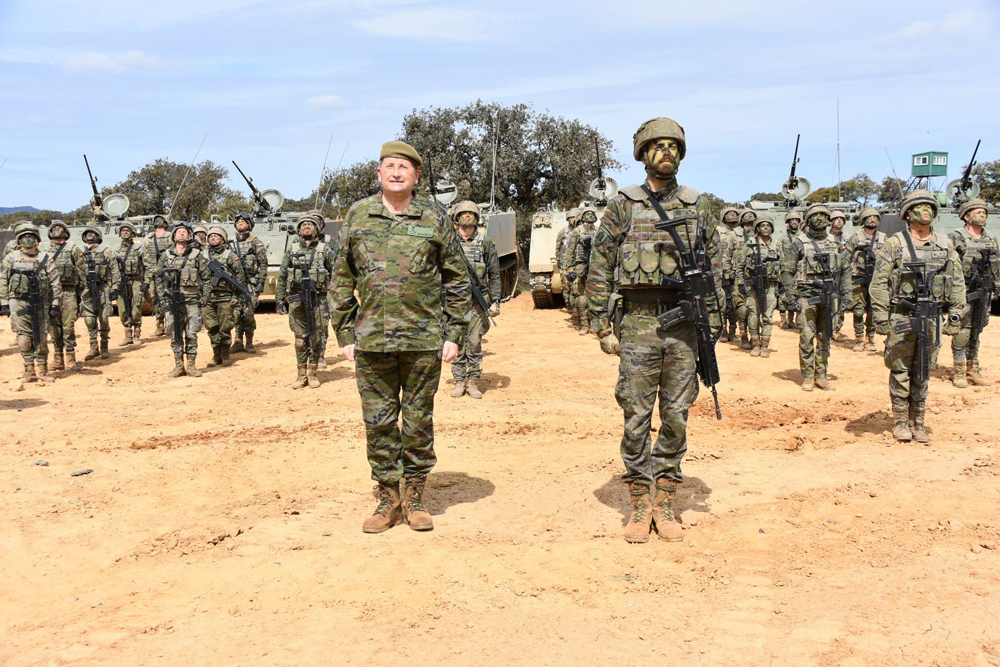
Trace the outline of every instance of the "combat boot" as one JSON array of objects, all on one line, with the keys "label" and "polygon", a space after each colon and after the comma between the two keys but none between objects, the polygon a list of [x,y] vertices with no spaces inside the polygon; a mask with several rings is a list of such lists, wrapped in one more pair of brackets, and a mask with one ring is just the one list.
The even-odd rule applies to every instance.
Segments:
[{"label": "combat boot", "polygon": [[75,356],[75,349],[70,351],[64,352],[64,356],[65,364],[68,369],[72,371],[78,371],[82,370],[81,366],[78,363]]},{"label": "combat boot", "polygon": [[760,337],[754,335],[754,339],[751,347],[750,356],[753,357],[757,357],[761,356],[761,348]]},{"label": "combat boot", "polygon": [[220,346],[221,356],[221,362],[222,366],[227,367],[231,366],[232,362],[230,358],[230,353],[228,344]]},{"label": "combat boot", "polygon": [[399,523],[402,519],[402,510],[399,497],[398,484],[389,484],[380,482],[374,489],[374,494],[378,504],[374,513],[363,522],[363,533],[381,533]]},{"label": "combat boot", "polygon": [[728,330],[728,342],[735,343],[737,339],[736,332],[736,327],[734,323],[730,323]]},{"label": "combat boot", "polygon": [[137,345],[141,344],[141,327],[137,326],[133,330],[133,344]]},{"label": "combat boot", "polygon": [[[230,348],[230,352],[233,353],[244,352],[246,348],[243,343],[242,336],[238,334]],[[248,338],[249,340],[249,333]]]},{"label": "combat boot", "polygon": [[719,342],[724,343],[729,342],[729,338],[727,328],[724,323],[720,330]]},{"label": "combat boot", "polygon": [[247,331],[245,334],[246,343],[244,348],[247,353],[256,355],[257,351],[253,343],[253,332]]},{"label": "combat boot", "polygon": [[752,346],[749,340],[746,330],[741,330],[740,335],[741,349],[747,350],[751,350]]},{"label": "combat boot", "polygon": [[100,355],[100,351],[99,346],[97,340],[90,340],[90,348],[85,357],[85,361],[89,361],[99,357]]},{"label": "combat boot", "polygon": [[202,372],[196,368],[195,361],[196,363],[196,355],[187,355],[187,359],[186,372],[188,376],[195,377],[202,377]]},{"label": "combat boot", "polygon": [[176,378],[185,375],[185,371],[183,363],[183,356],[175,356],[175,366],[168,374],[168,378]]},{"label": "combat boot", "polygon": [[222,359],[221,346],[213,346],[213,353],[212,360],[205,365],[210,368],[222,364]]},{"label": "combat boot", "polygon": [[865,350],[865,340],[863,335],[856,335],[856,342],[852,349],[853,352],[861,352]]},{"label": "combat boot", "polygon": [[317,368],[320,370],[328,370],[328,363],[325,357],[325,351],[321,351],[317,364],[318,364]]},{"label": "combat boot", "polygon": [[760,356],[764,358],[768,358],[771,352],[769,348],[770,337],[761,337],[761,345]]},{"label": "combat boot", "polygon": [[962,359],[954,359],[954,370],[952,380],[953,386],[957,388],[968,388],[968,383],[966,377],[966,360]]},{"label": "combat boot", "polygon": [[816,375],[814,384],[818,388],[825,391],[835,391],[837,388],[832,387],[827,377],[825,372],[821,372]]},{"label": "combat boot", "polygon": [[626,541],[632,543],[643,543],[648,542],[653,518],[653,507],[649,492],[649,485],[641,482],[630,482],[628,486],[632,504],[632,512],[626,525],[624,535]]},{"label": "combat boot", "polygon": [[320,387],[321,383],[317,376],[317,362],[309,362],[307,368],[307,381],[309,387],[315,389]]},{"label": "combat boot", "polygon": [[652,513],[653,521],[660,539],[676,542],[683,540],[683,534],[680,526],[677,522],[672,507],[676,498],[676,491],[679,484],[666,478],[656,480],[655,487],[656,491],[652,503]]},{"label": "combat boot", "polygon": [[985,378],[980,373],[978,358],[968,360],[967,376],[970,383],[976,386],[991,386],[992,382]]},{"label": "combat boot", "polygon": [[24,372],[22,378],[22,382],[34,382],[38,379],[35,373],[35,369],[33,361],[24,361]]},{"label": "combat boot", "polygon": [[805,376],[802,383],[801,387],[803,391],[810,392],[814,390],[814,378],[811,376]]},{"label": "combat boot", "polygon": [[912,439],[920,443],[927,443],[931,442],[931,438],[924,427],[925,405],[913,405],[911,404],[908,409],[909,423]]},{"label": "combat boot", "polygon": [[66,369],[65,368],[63,357],[63,350],[55,350],[52,363],[50,368],[54,372],[62,371]]},{"label": "combat boot", "polygon": [[306,364],[300,362],[297,366],[297,377],[292,386],[293,389],[300,389],[306,386],[307,380]]},{"label": "combat boot", "polygon": [[433,529],[433,524],[431,516],[422,502],[422,496],[426,482],[426,476],[416,476],[403,479],[403,492],[402,509],[403,517],[413,531],[428,531]]},{"label": "combat boot", "polygon": [[788,315],[787,311],[780,311],[780,329],[788,329]]},{"label": "combat boot", "polygon": [[477,378],[471,378],[467,379],[466,386],[466,391],[471,398],[476,399],[482,399],[483,395],[477,385]]},{"label": "combat boot", "polygon": [[466,381],[463,377],[462,379],[457,379],[454,387],[450,394],[451,398],[458,398],[463,396],[466,392]]},{"label": "combat boot", "polygon": [[35,363],[37,376],[39,381],[46,383],[54,382],[55,378],[48,374],[47,360],[35,361]]},{"label": "combat boot", "polygon": [[893,404],[893,411],[894,425],[892,431],[893,438],[898,441],[907,442],[912,439],[912,435],[908,421],[908,410],[905,404],[901,406]]},{"label": "combat boot", "polygon": [[578,334],[582,336],[584,336],[590,333],[590,330],[588,325],[581,325],[578,330]]},{"label": "combat boot", "polygon": [[123,341],[120,345],[124,346],[133,345],[133,335],[131,327],[125,327],[125,333]]},{"label": "combat boot", "polygon": [[107,338],[102,338],[100,342],[100,359],[109,359],[109,342]]},{"label": "combat boot", "polygon": [[165,335],[164,324],[163,320],[157,319],[156,321],[154,335],[158,337],[161,337]]},{"label": "combat boot", "polygon": [[864,345],[864,350],[873,352],[878,350],[875,344],[874,335],[870,334],[866,336],[866,341]]}]

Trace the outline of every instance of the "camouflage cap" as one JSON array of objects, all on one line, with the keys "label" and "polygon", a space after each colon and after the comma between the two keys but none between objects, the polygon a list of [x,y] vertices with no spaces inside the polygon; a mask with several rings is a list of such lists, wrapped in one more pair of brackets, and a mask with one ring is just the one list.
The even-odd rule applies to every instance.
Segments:
[{"label": "camouflage cap", "polygon": [[988,205],[984,200],[977,198],[968,201],[963,204],[962,205],[959,210],[959,217],[964,219],[965,215],[970,212],[977,209],[983,209],[988,211]]},{"label": "camouflage cap", "polygon": [[753,228],[755,233],[760,233],[759,229],[762,224],[766,223],[770,224],[772,233],[773,232],[775,225],[772,217],[768,215],[764,214],[759,216],[755,222]]},{"label": "camouflage cap", "polygon": [[92,234],[96,234],[99,243],[103,242],[103,234],[99,227],[95,226],[89,226],[82,232],[81,238],[87,243],[87,237]]},{"label": "camouflage cap", "polygon": [[32,234],[41,239],[40,234],[36,225],[29,221],[19,221],[15,226],[15,238],[19,240],[23,235]]},{"label": "camouflage cap", "polygon": [[658,117],[647,121],[641,125],[634,135],[633,140],[633,152],[635,160],[640,161],[643,148],[650,141],[661,138],[673,139],[677,141],[680,149],[679,154],[680,160],[686,156],[686,141],[683,127],[673,120],[665,117]]},{"label": "camouflage cap", "polygon": [[909,193],[902,201],[900,209],[900,218],[905,220],[907,212],[918,204],[927,204],[932,205],[935,216],[939,209],[938,199],[930,192],[924,189],[920,189]]},{"label": "camouflage cap", "polygon": [[415,166],[418,170],[422,167],[423,161],[418,152],[410,145],[402,141],[389,141],[383,144],[380,154],[380,161],[387,157],[399,157],[409,159]]},{"label": "camouflage cap", "polygon": [[862,211],[859,218],[863,221],[872,216],[877,216],[880,220],[881,218],[880,212],[876,209],[872,207],[867,207]]},{"label": "camouflage cap", "polygon": [[228,235],[226,231],[223,227],[219,226],[213,226],[208,229],[208,235],[217,234],[222,238],[224,243],[228,243]]},{"label": "camouflage cap", "polygon": [[598,217],[596,208],[589,206],[585,206],[580,213],[580,217],[583,222],[590,222],[592,223],[597,222]]},{"label": "camouflage cap", "polygon": [[477,204],[470,200],[464,200],[457,203],[452,207],[452,215],[453,219],[457,220],[460,214],[464,212],[473,213],[476,217],[477,224],[481,217],[481,213]]},{"label": "camouflage cap", "polygon": [[[52,220],[48,229],[48,238],[53,239],[65,237],[69,238],[70,234],[67,226],[65,222],[61,220]],[[57,234],[55,230],[63,230]]]},{"label": "camouflage cap", "polygon": [[122,222],[118,229],[118,233],[120,237],[122,229],[127,229],[132,232],[133,236],[137,236],[137,231],[133,224],[129,222]]},{"label": "camouflage cap", "polygon": [[786,223],[791,220],[795,220],[802,221],[802,212],[795,210],[793,210],[785,215],[785,221]]}]

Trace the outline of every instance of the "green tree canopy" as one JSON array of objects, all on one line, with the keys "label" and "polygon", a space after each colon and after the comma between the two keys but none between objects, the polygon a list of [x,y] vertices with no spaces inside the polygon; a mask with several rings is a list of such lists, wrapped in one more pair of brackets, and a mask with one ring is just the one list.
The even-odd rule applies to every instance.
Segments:
[{"label": "green tree canopy", "polygon": [[901,192],[905,191],[907,184],[905,180],[896,178],[891,176],[884,177],[879,186],[879,190],[876,196],[878,202],[884,205],[897,206],[901,203]]},{"label": "green tree canopy", "polygon": [[780,202],[784,201],[784,196],[779,193],[773,193],[759,192],[752,195],[750,199],[763,202],[770,201],[775,201]]},{"label": "green tree canopy", "polygon": [[[378,161],[374,159],[360,161],[346,168],[327,171],[320,187],[321,208],[325,214],[342,219],[353,202],[380,192],[380,187],[377,181],[376,172]],[[317,192],[314,188],[308,197],[293,201],[286,201],[285,211],[305,211],[313,209],[317,199]]]},{"label": "green tree canopy", "polygon": [[1000,205],[1000,160],[981,162],[973,167],[973,178],[978,182],[981,187],[980,197],[989,203]]},{"label": "green tree canopy", "polygon": [[804,200],[811,203],[823,203],[837,201],[854,201],[864,206],[875,200],[879,193],[879,186],[865,173],[860,173],[852,178],[841,182],[839,189],[837,185],[818,189],[809,194]]},{"label": "green tree canopy", "polygon": [[[172,219],[193,221],[206,218],[213,213],[223,215],[232,214],[241,209],[249,210],[249,199],[239,192],[225,186],[224,182],[230,173],[226,168],[207,160],[192,167],[171,214]],[[125,180],[110,187],[103,188],[102,194],[119,192],[128,196],[131,204],[127,215],[147,215],[165,213],[169,210],[188,169],[188,165],[160,158],[130,173]]]}]

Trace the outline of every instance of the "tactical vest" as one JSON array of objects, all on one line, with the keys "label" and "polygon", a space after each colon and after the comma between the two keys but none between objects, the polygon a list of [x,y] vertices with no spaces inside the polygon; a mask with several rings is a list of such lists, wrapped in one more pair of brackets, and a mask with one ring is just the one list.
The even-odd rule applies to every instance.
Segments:
[{"label": "tactical vest", "polygon": [[173,270],[179,270],[180,286],[181,291],[186,294],[196,294],[200,292],[201,283],[199,268],[203,258],[200,250],[192,248],[184,255],[178,255],[172,250],[165,251],[161,258],[163,265],[162,269],[165,285],[168,290],[172,288],[171,278]]},{"label": "tactical vest", "polygon": [[1000,259],[998,255],[998,248],[997,239],[984,229],[980,238],[976,239],[967,228],[961,228],[955,232],[963,238],[966,248],[962,257],[963,271],[967,282],[973,277],[974,263],[978,262],[985,251],[992,251],[991,270],[995,270],[995,266]]},{"label": "tactical vest", "polygon": [[158,238],[153,234],[146,236],[148,255],[154,264],[159,258],[172,244],[169,232],[162,237]]},{"label": "tactical vest", "polygon": [[558,250],[557,263],[564,268],[566,264],[566,253],[568,249],[571,234],[573,233],[574,229],[567,226],[564,233],[561,238]]},{"label": "tactical vest", "polygon": [[130,279],[141,279],[143,276],[143,267],[142,256],[140,250],[135,243],[127,244],[123,242],[116,252],[116,259],[119,263],[119,268],[123,268],[123,272],[126,277]]},{"label": "tactical vest", "polygon": [[289,267],[289,293],[296,293],[300,290],[298,284],[307,272],[317,288],[321,292],[326,290],[330,279],[330,275],[324,263],[326,243],[322,241],[317,242],[314,246],[307,247],[300,241],[295,241],[290,245],[291,259]]},{"label": "tactical vest", "polygon": [[[620,191],[625,199],[624,205],[631,208],[630,225],[618,246],[618,265],[621,271],[620,286],[626,288],[663,287],[663,277],[680,278],[680,261],[676,246],[668,232],[655,229],[655,225],[660,219],[654,208],[647,202],[645,193],[640,186],[628,186]],[[660,203],[668,216],[697,215],[698,191],[685,186],[679,186],[673,197]],[[680,226],[677,231],[683,241],[702,242],[704,220],[699,218],[685,222],[687,230]]]},{"label": "tactical vest", "polygon": [[795,237],[801,244],[803,248],[803,256],[799,259],[796,272],[796,280],[798,284],[808,283],[822,278],[825,272],[820,256],[825,254],[828,258],[829,269],[835,274],[839,273],[844,261],[841,255],[840,246],[834,237],[828,233],[821,239],[816,239],[803,232],[799,232]]},{"label": "tactical vest", "polygon": [[33,273],[37,276],[38,288],[44,299],[48,299],[50,293],[50,285],[49,276],[44,266],[48,261],[48,256],[39,252],[34,258],[27,258],[22,252],[9,267],[8,298],[27,299],[29,295],[31,278],[29,274]]},{"label": "tactical vest", "polygon": [[111,267],[107,249],[98,246],[93,249],[88,249],[83,251],[86,270],[89,275],[91,271],[96,272],[99,282],[105,283],[110,281],[111,277]]},{"label": "tactical vest", "polygon": [[[940,233],[932,233],[928,243],[924,245],[912,243],[917,262],[925,263],[924,271],[927,275],[934,274],[930,291],[932,298],[940,304],[944,305],[951,286],[951,278],[946,275],[948,264],[948,252],[951,245],[946,236]],[[893,271],[890,276],[890,293],[892,302],[896,304],[901,299],[912,299],[917,293],[917,273],[906,268],[906,264],[914,261],[904,235],[909,233],[906,229],[894,235],[900,239],[901,262],[898,271]]]},{"label": "tactical vest", "polygon": [[573,258],[575,264],[581,264],[586,267],[589,266],[593,243],[593,238],[596,230],[593,223],[585,223],[578,228],[577,255],[583,261],[577,261],[577,258]]},{"label": "tactical vest", "polygon": [[245,240],[240,241],[237,236],[235,243],[238,248],[244,266],[247,273],[247,279],[253,283],[256,279],[260,266],[256,253],[255,255],[256,245],[259,241],[252,233]]},{"label": "tactical vest", "polygon": [[[210,249],[206,256],[209,261],[214,260],[218,261],[224,269],[231,273],[238,279],[238,274],[233,270],[233,266],[237,261],[235,253],[225,246],[219,246],[223,249],[217,252]],[[213,296],[217,296],[228,297],[236,292],[235,288],[226,280],[220,279],[212,287],[211,292]]]},{"label": "tactical vest", "polygon": [[483,247],[484,243],[484,236],[478,229],[474,236],[467,241],[459,236],[459,240],[466,258],[475,271],[475,275],[479,280],[481,284],[485,285],[487,269]]},{"label": "tactical vest", "polygon": [[761,242],[756,237],[746,244],[747,249],[746,261],[744,267],[744,280],[750,280],[754,275],[754,270],[758,260],[757,247],[759,242],[760,254],[760,260],[764,267],[766,280],[776,282],[780,279],[782,254],[780,242],[772,236],[768,242]]},{"label": "tactical vest", "polygon": [[877,256],[884,248],[887,237],[883,232],[876,230],[872,237],[868,237],[863,230],[859,230],[854,237],[854,250],[853,255],[850,259],[852,267],[852,276],[865,276],[867,257],[871,251]]},{"label": "tactical vest", "polygon": [[59,246],[51,246],[48,255],[50,264],[54,265],[55,271],[62,286],[74,288],[80,283],[80,276],[74,258],[74,251],[76,247],[71,241],[67,241]]}]

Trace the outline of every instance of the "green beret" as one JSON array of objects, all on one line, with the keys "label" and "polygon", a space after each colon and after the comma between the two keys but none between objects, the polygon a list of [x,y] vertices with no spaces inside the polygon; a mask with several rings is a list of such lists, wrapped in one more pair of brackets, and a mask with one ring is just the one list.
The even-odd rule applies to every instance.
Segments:
[{"label": "green beret", "polygon": [[412,161],[418,169],[422,167],[423,161],[419,154],[413,147],[406,143],[401,141],[391,141],[383,144],[380,155],[380,160],[389,157],[400,157],[408,159]]}]

